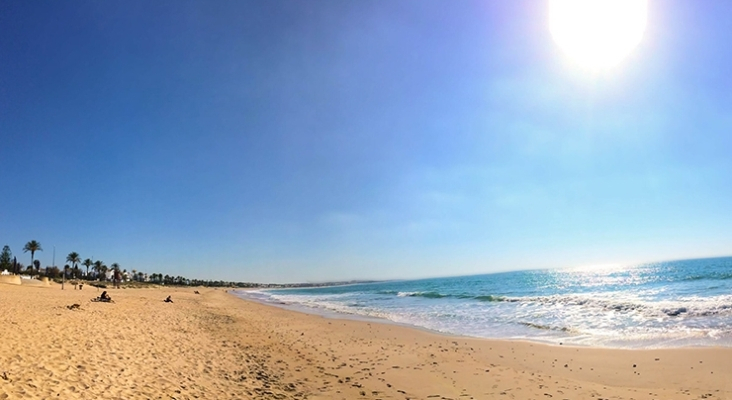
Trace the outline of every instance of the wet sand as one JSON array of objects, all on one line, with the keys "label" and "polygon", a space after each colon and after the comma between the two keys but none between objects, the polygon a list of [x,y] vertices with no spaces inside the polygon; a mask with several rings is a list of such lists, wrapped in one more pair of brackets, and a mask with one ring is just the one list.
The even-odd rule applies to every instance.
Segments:
[{"label": "wet sand", "polygon": [[[521,342],[450,337],[396,325],[326,318],[276,308],[240,299],[220,290],[196,288],[108,289],[115,303],[96,303],[88,301],[102,292],[87,285],[81,292],[69,286],[34,287],[0,284],[0,399],[400,399],[732,399],[732,348],[699,348],[656,350],[617,350],[567,347]],[[175,303],[162,302],[170,294]],[[66,308],[79,303],[79,310]]]}]

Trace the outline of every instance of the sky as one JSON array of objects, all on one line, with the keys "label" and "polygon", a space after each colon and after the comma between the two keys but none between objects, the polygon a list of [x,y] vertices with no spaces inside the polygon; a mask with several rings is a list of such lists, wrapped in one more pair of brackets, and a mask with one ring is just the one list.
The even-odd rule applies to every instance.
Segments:
[{"label": "sky", "polygon": [[357,279],[384,279],[476,274],[519,269],[572,267],[686,258],[732,255],[732,54],[729,1],[650,0],[645,36],[629,56],[609,71],[593,72],[576,65],[551,39],[545,1],[340,1],[88,1],[31,3],[17,0],[0,4],[0,245],[7,244],[22,263],[31,263],[21,247],[29,240],[38,240],[44,249],[35,256],[47,265],[61,265],[70,252],[130,269],[196,278],[262,282],[305,282]]}]

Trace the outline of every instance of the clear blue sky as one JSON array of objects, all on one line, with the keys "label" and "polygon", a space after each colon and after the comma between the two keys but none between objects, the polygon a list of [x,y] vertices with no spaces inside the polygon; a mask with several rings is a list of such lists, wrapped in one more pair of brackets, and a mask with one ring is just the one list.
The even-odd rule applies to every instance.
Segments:
[{"label": "clear blue sky", "polygon": [[72,251],[129,269],[201,278],[275,282],[312,281],[359,278],[402,278],[481,273],[513,269],[573,266],[732,254],[732,50],[729,1],[650,1],[648,29],[639,47],[612,72],[591,75],[572,64],[550,38],[544,1],[176,1],[1,2],[0,16],[0,245],[7,244],[23,263],[31,260],[21,249],[27,240],[39,240],[45,249],[36,256],[50,266],[55,245],[57,265]]}]

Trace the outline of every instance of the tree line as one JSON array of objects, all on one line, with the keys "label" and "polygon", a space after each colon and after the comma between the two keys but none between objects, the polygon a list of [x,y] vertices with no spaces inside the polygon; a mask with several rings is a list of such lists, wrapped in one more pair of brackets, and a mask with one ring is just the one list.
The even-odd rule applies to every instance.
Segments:
[{"label": "tree line", "polygon": [[0,272],[5,271],[16,275],[26,274],[32,276],[47,277],[51,279],[59,279],[65,276],[66,279],[73,279],[93,281],[109,281],[108,275],[119,276],[124,281],[169,285],[224,287],[256,287],[260,284],[245,282],[235,282],[216,280],[209,280],[189,279],[185,277],[158,273],[147,273],[133,269],[129,272],[117,263],[113,263],[108,266],[101,260],[82,259],[77,252],[72,252],[67,255],[63,270],[55,266],[47,267],[41,271],[41,262],[35,259],[35,253],[43,250],[41,244],[34,239],[24,244],[23,253],[30,253],[31,262],[27,267],[13,256],[9,246],[5,245],[0,253]]}]

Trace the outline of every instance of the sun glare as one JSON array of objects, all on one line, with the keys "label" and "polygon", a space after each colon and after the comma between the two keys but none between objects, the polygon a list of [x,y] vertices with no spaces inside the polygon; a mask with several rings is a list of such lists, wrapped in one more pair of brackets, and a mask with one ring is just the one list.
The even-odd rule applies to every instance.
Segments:
[{"label": "sun glare", "polygon": [[549,0],[549,27],[554,40],[571,58],[584,67],[594,70],[608,69],[616,65],[634,49],[641,40],[646,26],[647,14],[647,0]]}]

